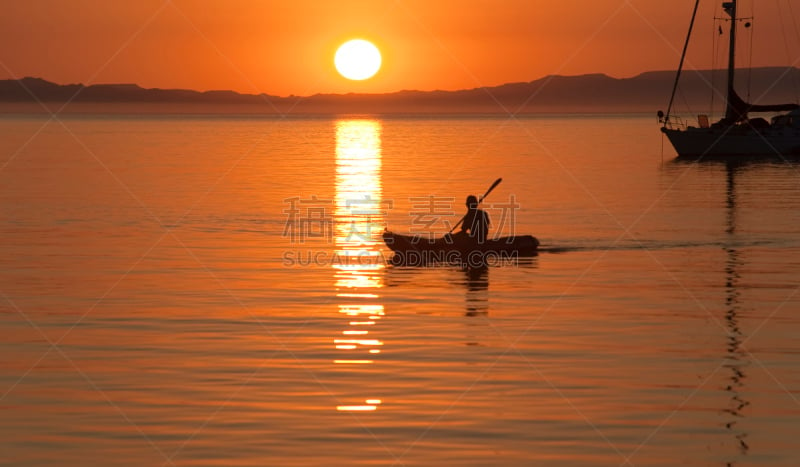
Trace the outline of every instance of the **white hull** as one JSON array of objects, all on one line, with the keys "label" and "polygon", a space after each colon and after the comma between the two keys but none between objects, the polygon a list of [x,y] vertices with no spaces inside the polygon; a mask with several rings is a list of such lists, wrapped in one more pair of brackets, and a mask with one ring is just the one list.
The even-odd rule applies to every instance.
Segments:
[{"label": "white hull", "polygon": [[679,156],[692,157],[755,156],[781,156],[800,155],[800,130],[792,128],[778,129],[767,129],[757,132],[749,129],[733,127],[705,128],[696,128],[690,127],[684,130],[661,128],[672,144]]}]

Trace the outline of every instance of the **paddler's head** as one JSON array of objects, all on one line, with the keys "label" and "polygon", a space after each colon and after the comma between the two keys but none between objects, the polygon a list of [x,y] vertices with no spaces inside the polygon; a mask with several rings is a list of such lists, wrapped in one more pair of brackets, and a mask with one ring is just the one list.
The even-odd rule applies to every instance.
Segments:
[{"label": "paddler's head", "polygon": [[478,202],[477,198],[473,195],[469,195],[466,199],[466,205],[469,209],[473,209],[477,208],[478,204]]}]

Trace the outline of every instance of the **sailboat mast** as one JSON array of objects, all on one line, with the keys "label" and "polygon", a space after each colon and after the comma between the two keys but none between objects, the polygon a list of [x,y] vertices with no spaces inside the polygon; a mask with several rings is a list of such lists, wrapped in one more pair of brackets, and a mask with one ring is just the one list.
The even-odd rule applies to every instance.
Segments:
[{"label": "sailboat mast", "polygon": [[737,7],[736,0],[733,0],[728,2],[724,2],[722,6],[731,17],[731,21],[729,39],[729,49],[728,72],[726,108],[726,120],[733,122],[737,121],[740,117],[738,112],[734,104],[736,94],[734,86],[735,62],[736,36],[737,12]]}]

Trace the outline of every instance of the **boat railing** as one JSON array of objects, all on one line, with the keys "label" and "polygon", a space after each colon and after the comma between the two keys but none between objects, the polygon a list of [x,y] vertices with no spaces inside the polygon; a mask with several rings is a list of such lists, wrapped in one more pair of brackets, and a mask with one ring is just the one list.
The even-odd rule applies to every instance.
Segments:
[{"label": "boat railing", "polygon": [[664,125],[666,128],[671,129],[683,130],[687,129],[687,122],[682,118],[678,116],[671,116],[665,120]]}]

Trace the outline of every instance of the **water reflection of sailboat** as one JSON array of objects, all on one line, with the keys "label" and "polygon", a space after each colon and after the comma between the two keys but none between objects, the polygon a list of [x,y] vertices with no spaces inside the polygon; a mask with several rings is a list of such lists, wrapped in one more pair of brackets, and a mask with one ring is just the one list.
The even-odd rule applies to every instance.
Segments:
[{"label": "water reflection of sailboat", "polygon": [[[384,262],[381,252],[380,232],[384,229],[385,215],[382,200],[380,122],[375,120],[342,120],[336,122],[336,190],[334,216],[335,261],[333,265],[339,313],[346,317],[348,325],[334,340],[335,348],[344,354],[333,362],[340,368],[374,364],[376,356],[382,352],[383,342],[374,337],[374,326],[384,317],[384,307],[379,302]],[[338,411],[374,411],[382,401],[371,395],[367,397],[362,396],[350,404],[337,406]]]},{"label": "water reflection of sailboat", "polygon": [[[733,417],[724,425],[733,435],[736,440],[738,449],[741,454],[747,454],[749,447],[746,441],[747,434],[737,426],[739,421],[744,417],[743,409],[750,403],[743,398],[742,392],[746,376],[744,369],[747,362],[746,353],[742,347],[744,337],[739,324],[741,305],[739,286],[741,276],[738,271],[743,262],[742,255],[732,242],[725,248],[727,255],[725,270],[725,323],[728,335],[725,357],[726,362],[724,366],[730,371],[729,381],[724,390],[730,395],[729,406],[725,411]],[[726,165],[726,233],[732,238],[736,233],[737,226],[736,217],[736,202],[735,179],[739,166],[729,161]],[[731,461],[727,465],[734,465]]]}]

